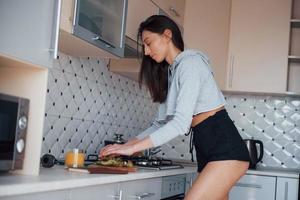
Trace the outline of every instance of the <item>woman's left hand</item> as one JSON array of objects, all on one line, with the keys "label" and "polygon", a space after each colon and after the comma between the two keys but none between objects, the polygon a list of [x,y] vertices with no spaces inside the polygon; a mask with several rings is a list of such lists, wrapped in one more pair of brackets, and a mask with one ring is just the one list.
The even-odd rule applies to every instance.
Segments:
[{"label": "woman's left hand", "polygon": [[100,151],[100,157],[103,157],[109,155],[127,155],[129,156],[133,154],[134,153],[133,148],[133,146],[131,145],[112,144],[114,145],[109,145],[104,148]]}]

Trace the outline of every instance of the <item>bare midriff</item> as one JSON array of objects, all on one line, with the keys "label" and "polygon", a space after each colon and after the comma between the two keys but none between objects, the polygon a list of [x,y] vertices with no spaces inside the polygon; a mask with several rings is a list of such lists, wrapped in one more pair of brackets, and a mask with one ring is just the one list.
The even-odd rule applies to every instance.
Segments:
[{"label": "bare midriff", "polygon": [[220,111],[224,109],[224,106],[223,106],[216,108],[216,109],[205,112],[200,113],[196,115],[194,115],[192,121],[191,126],[194,127],[200,123],[202,122],[209,117],[214,115],[219,111]]}]

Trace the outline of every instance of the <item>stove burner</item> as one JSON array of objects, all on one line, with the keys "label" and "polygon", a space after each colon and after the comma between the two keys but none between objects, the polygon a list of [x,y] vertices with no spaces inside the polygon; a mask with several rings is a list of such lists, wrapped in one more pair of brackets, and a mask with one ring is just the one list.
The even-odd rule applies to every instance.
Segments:
[{"label": "stove burner", "polygon": [[139,168],[150,169],[160,170],[167,169],[174,169],[183,168],[181,165],[173,164],[171,160],[160,158],[154,157],[156,158],[142,157],[133,157],[129,160],[132,160],[135,165],[141,167]]}]

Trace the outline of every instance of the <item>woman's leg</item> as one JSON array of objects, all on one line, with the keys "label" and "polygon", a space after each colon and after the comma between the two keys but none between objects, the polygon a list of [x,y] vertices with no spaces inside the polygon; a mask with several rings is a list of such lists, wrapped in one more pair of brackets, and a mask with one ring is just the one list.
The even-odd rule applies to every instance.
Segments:
[{"label": "woman's leg", "polygon": [[248,162],[233,160],[226,160],[222,161],[213,161],[208,163],[200,173],[197,178],[194,182],[192,188],[188,192],[184,200],[224,200],[228,199],[228,194],[230,190],[234,185],[246,172],[248,168],[249,164]]}]

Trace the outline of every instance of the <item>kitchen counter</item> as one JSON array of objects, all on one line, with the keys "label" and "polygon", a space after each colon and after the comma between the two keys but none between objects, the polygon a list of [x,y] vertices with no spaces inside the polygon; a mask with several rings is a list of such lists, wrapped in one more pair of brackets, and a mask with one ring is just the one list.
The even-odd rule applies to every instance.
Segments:
[{"label": "kitchen counter", "polygon": [[55,166],[52,168],[42,168],[39,176],[13,175],[9,174],[5,175],[0,175],[0,197],[5,196],[33,193],[58,190],[69,189],[79,187],[83,187],[96,185],[114,183],[118,183],[124,181],[128,181],[151,178],[174,175],[192,173],[197,171],[197,167],[185,167],[181,169],[163,170],[158,171],[156,170],[139,169],[137,172],[131,172],[127,174],[91,174],[76,172],[72,172],[65,170],[63,166]]},{"label": "kitchen counter", "polygon": [[[42,192],[59,190],[90,186],[104,184],[117,183],[125,181],[129,181],[143,179],[167,176],[182,174],[192,173],[197,171],[197,167],[187,166],[181,169],[163,170],[159,171],[153,170],[140,169],[136,172],[131,173],[122,175],[118,174],[89,174],[77,172],[72,172],[65,170],[63,166],[54,166],[53,168],[45,169],[47,168],[42,168],[39,176],[14,175],[8,174],[4,174],[0,175],[0,197],[7,196],[23,194]],[[270,176],[274,176],[292,178],[299,178],[300,170],[296,170],[292,171],[275,168],[261,168],[254,170],[248,170],[247,174]]]},{"label": "kitchen counter", "polygon": [[252,169],[247,171],[247,174],[258,175],[270,176],[274,176],[290,178],[297,178],[298,180],[300,173],[300,169],[296,169],[290,170],[292,169],[287,169],[271,167],[260,167],[254,170]]}]

